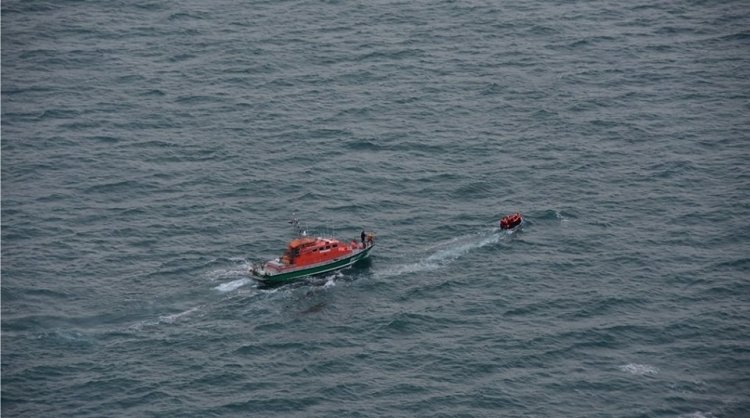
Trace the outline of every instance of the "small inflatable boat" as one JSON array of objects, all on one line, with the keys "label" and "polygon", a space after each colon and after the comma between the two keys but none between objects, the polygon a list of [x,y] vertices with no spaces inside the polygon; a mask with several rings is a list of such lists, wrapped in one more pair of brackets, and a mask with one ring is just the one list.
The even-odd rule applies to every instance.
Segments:
[{"label": "small inflatable boat", "polygon": [[500,228],[503,230],[512,230],[520,226],[523,221],[523,218],[520,213],[516,213],[504,216],[500,221]]}]

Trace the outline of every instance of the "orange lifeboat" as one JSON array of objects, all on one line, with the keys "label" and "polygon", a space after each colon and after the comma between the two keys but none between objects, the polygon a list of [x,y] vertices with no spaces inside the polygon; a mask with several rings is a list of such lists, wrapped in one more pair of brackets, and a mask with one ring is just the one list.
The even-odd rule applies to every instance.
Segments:
[{"label": "orange lifeboat", "polygon": [[254,265],[251,270],[257,279],[269,283],[279,283],[303,277],[339,270],[350,266],[358,261],[368,257],[374,245],[374,237],[371,233],[367,234],[363,233],[361,242],[354,240],[347,242],[332,238],[301,236],[290,241],[285,251],[281,257],[261,264]]},{"label": "orange lifeboat", "polygon": [[500,228],[504,230],[510,230],[515,228],[523,222],[523,218],[519,212],[512,214],[504,216],[500,221]]}]

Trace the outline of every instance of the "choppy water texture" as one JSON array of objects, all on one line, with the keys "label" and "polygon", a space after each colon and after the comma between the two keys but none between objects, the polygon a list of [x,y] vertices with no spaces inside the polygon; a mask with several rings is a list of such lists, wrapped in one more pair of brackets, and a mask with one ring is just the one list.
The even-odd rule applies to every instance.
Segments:
[{"label": "choppy water texture", "polygon": [[[750,4],[745,1],[223,1],[7,1],[2,2],[2,416],[204,416],[745,417],[750,415],[750,169]],[[370,262],[340,273],[273,289],[261,289],[246,273],[251,262],[278,255],[290,234],[287,221],[295,212],[311,229],[351,239],[364,227],[376,231],[378,245]],[[527,226],[511,236],[496,229],[500,215],[518,210],[527,215]]]}]

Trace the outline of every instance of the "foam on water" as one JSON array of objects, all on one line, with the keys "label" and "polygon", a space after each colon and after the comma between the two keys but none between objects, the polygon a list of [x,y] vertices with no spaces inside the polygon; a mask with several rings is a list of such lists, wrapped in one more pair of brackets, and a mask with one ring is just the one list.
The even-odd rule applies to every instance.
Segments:
[{"label": "foam on water", "polygon": [[173,314],[168,315],[160,316],[157,323],[164,323],[171,324],[199,310],[201,307],[194,307],[185,311]]},{"label": "foam on water", "polygon": [[457,259],[471,251],[492,244],[498,243],[502,236],[498,233],[500,229],[493,229],[493,230],[470,235],[456,237],[445,243],[440,244],[430,249],[436,251],[425,259],[428,264],[433,263],[440,265],[449,263]]},{"label": "foam on water", "polygon": [[205,306],[201,305],[190,308],[184,311],[172,314],[164,315],[159,316],[157,319],[147,320],[140,321],[128,327],[128,329],[139,331],[146,327],[153,327],[165,324],[171,325],[183,320],[196,312],[200,311]]},{"label": "foam on water", "polygon": [[457,236],[447,241],[436,244],[423,251],[430,254],[416,262],[410,263],[400,264],[375,272],[375,277],[389,277],[425,271],[433,271],[445,267],[461,257],[474,250],[491,245],[499,243],[503,238],[517,231],[503,231],[498,228],[492,228],[492,229],[472,234]]},{"label": "foam on water", "polygon": [[324,288],[328,288],[336,286],[336,280],[338,280],[344,278],[344,273],[339,271],[329,275],[325,277],[326,280],[324,285],[323,286]]},{"label": "foam on water", "polygon": [[229,282],[223,283],[213,288],[223,293],[231,292],[241,287],[245,286],[254,282],[251,278],[243,278],[235,280]]},{"label": "foam on water", "polygon": [[658,374],[658,369],[650,365],[633,363],[623,365],[619,366],[619,370],[629,373],[642,376],[647,375],[647,376],[654,375]]},{"label": "foam on water", "polygon": [[[210,281],[216,281],[231,278],[235,278],[239,276],[244,276],[248,275],[253,263],[244,258],[233,258],[229,260],[237,264],[230,267],[224,267],[209,271],[206,275]],[[220,262],[220,260],[216,260],[213,262]]]},{"label": "foam on water", "polygon": [[429,263],[425,260],[414,263],[402,264],[389,267],[382,270],[376,270],[374,274],[376,277],[383,278],[404,275],[417,272],[428,271],[432,271],[438,269],[440,266],[434,263]]},{"label": "foam on water", "polygon": [[679,418],[714,418],[717,416],[710,412],[705,412],[697,411],[691,413],[679,415]]}]

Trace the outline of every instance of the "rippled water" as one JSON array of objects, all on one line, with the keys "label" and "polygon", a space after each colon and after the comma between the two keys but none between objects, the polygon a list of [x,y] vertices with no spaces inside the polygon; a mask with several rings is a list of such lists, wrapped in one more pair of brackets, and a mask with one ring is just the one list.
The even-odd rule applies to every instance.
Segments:
[{"label": "rippled water", "polygon": [[[53,2],[11,0],[2,2],[2,415],[7,416],[589,416],[740,417],[750,415],[750,257],[750,112],[750,6],[745,2],[505,2],[459,1]],[[363,227],[377,232],[377,246],[370,260],[342,272],[272,289],[260,288],[246,272],[251,262],[277,256],[290,236],[287,219],[298,215],[309,229],[351,240]],[[528,219],[523,229],[511,235],[496,228],[499,217],[519,209]]]}]

